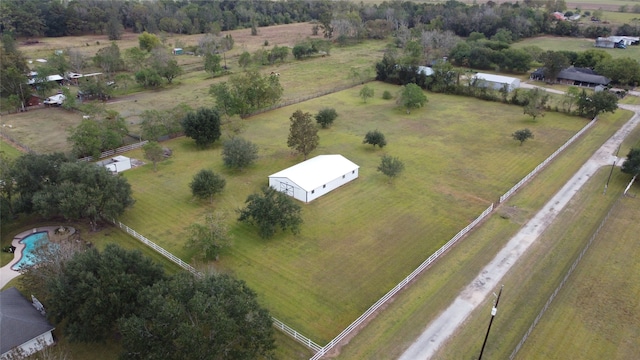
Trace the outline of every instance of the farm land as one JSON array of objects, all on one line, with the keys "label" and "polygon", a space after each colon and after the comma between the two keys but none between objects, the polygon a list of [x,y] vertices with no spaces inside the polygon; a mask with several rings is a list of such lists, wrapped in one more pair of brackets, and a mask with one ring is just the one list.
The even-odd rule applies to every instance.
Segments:
[{"label": "farm land", "polygon": [[[156,173],[148,166],[124,173],[133,187],[136,204],[120,220],[187,261],[195,252],[184,248],[185,227],[201,220],[204,214],[218,209],[227,213],[235,241],[217,263],[197,265],[232,273],[248,282],[272,314],[323,345],[363,311],[585,124],[584,120],[551,112],[534,123],[517,107],[428,93],[429,104],[407,115],[391,101],[379,98],[385,89],[395,93],[398,88],[382,83],[369,83],[377,95],[365,105],[358,96],[359,86],[245,119],[240,135],[259,145],[261,157],[254,166],[240,173],[226,171],[222,165],[219,144],[208,150],[196,150],[191,140],[183,138],[164,143],[175,151],[173,158],[160,164]],[[402,296],[346,346],[339,358],[372,358],[376,348],[384,355],[399,352],[398,334],[417,334],[427,322],[415,323],[437,314],[457,294],[455,285],[464,285],[464,276],[472,276],[543,202],[604,139],[629,117],[629,113],[621,110],[603,117],[595,128],[546,171],[502,210],[507,219],[494,217],[424,275]],[[334,107],[340,116],[332,128],[320,131],[320,147],[312,155],[338,152],[361,166],[360,179],[304,207],[302,232],[298,237],[285,233],[266,241],[258,238],[253,227],[235,223],[235,209],[241,207],[246,196],[265,184],[267,175],[303,160],[287,150],[288,117],[297,109],[314,113],[324,107]],[[348,69],[369,67],[382,56],[383,43],[367,43],[353,47],[332,49],[330,57],[282,64],[278,67],[287,100],[350,84]],[[193,106],[211,106],[214,99],[207,94],[209,84],[225,79],[208,79],[203,71],[192,71],[181,77],[173,88],[117,98],[104,106],[121,112],[135,129],[138,112],[151,108],[170,108],[183,101]],[[211,205],[192,200],[188,186],[193,174],[204,167],[226,176],[227,188]],[[27,134],[52,119],[82,118],[58,109],[46,109],[7,117]],[[382,153],[400,157],[406,163],[406,172],[392,183],[375,171]],[[388,138],[389,146],[381,150],[360,144],[365,132],[379,128]],[[59,123],[45,134],[58,134],[57,143],[44,143],[37,151],[68,150],[64,128]],[[509,137],[513,131],[528,126],[537,137],[521,147]],[[289,344],[279,351],[281,358],[303,358],[309,355],[278,335],[279,343]],[[42,135],[24,138],[26,144],[40,143]],[[195,58],[179,57],[186,67]],[[409,319],[411,311],[419,311],[420,317]],[[371,336],[384,340],[373,346]],[[129,155],[142,159],[140,150]],[[406,304],[398,310],[396,303]],[[530,320],[521,322],[527,328]],[[240,42],[234,33],[237,48]]]}]

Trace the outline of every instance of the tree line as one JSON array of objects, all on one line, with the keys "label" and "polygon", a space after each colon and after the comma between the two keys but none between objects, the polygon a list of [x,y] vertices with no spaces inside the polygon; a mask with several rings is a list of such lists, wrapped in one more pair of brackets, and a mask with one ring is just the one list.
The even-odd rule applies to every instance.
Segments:
[{"label": "tree line", "polygon": [[[7,0],[0,3],[0,31],[23,37],[80,35],[85,34],[107,34],[111,40],[119,39],[125,29],[136,32],[190,34],[213,33],[241,28],[251,28],[254,32],[257,27],[300,22],[317,21],[316,31],[321,31],[328,38],[364,37],[366,33],[375,38],[378,30],[389,28],[396,30],[401,27],[448,31],[465,38],[475,31],[491,37],[503,29],[511,31],[516,40],[540,34],[552,34],[564,36],[605,36],[616,33],[615,28],[598,23],[584,25],[569,21],[555,21],[551,14],[555,11],[565,12],[568,8],[564,0],[509,2],[498,4],[491,2],[470,5],[453,0],[436,4],[393,1],[387,1],[377,4],[323,0],[315,1],[295,0],[271,2],[254,0],[238,1],[123,1],[78,0],[67,2],[52,0]],[[640,26],[636,23],[623,25],[618,31],[630,36],[637,36],[640,32]]]}]

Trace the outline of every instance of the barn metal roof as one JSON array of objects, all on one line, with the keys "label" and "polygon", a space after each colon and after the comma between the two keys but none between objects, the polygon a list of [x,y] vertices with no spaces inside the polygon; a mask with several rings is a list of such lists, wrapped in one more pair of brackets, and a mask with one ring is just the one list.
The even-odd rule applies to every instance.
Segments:
[{"label": "barn metal roof", "polygon": [[483,80],[496,83],[502,83],[511,84],[515,82],[519,81],[519,79],[511,77],[504,76],[485,73],[478,73],[474,75],[474,78],[481,80]]},{"label": "barn metal roof", "polygon": [[273,174],[268,178],[287,178],[306,191],[310,191],[330,182],[351,171],[357,170],[359,166],[341,155],[320,155],[293,166]]}]

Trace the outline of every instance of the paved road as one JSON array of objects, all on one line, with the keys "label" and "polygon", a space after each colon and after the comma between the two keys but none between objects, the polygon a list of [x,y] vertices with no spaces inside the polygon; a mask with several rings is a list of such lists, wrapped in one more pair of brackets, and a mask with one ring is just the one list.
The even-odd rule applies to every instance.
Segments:
[{"label": "paved road", "polygon": [[554,220],[574,195],[600,167],[612,164],[617,158],[613,155],[626,136],[640,123],[640,106],[620,105],[621,108],[635,111],[635,115],[602,146],[576,173],[565,185],[505,246],[486,266],[477,276],[459,295],[449,307],[432,322],[428,326],[420,336],[401,356],[399,360],[413,360],[430,359],[441,345],[449,338],[471,313],[477,307],[498,287],[503,277],[516,262]]}]

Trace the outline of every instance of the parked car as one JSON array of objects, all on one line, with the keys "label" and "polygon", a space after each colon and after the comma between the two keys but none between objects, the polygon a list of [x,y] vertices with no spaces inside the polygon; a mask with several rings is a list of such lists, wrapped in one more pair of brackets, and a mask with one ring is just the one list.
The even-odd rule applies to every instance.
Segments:
[{"label": "parked car", "polygon": [[64,102],[66,98],[63,94],[58,94],[53,96],[49,97],[43,101],[43,104],[47,106],[61,106]]}]

